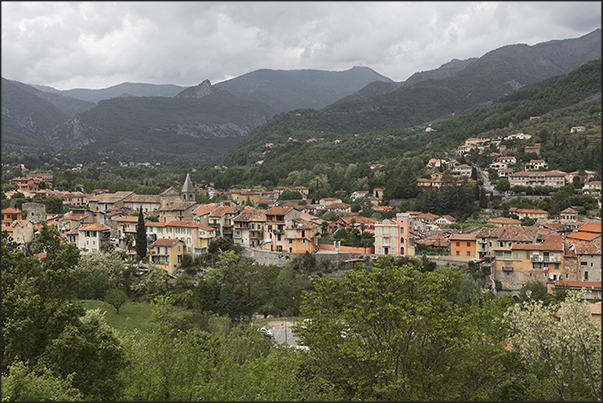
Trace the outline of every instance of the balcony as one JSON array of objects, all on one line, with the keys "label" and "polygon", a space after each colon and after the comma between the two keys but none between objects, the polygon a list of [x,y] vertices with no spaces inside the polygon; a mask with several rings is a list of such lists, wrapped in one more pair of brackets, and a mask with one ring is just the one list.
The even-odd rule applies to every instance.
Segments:
[{"label": "balcony", "polygon": [[560,257],[552,256],[531,256],[531,261],[534,262],[561,262],[561,258]]},{"label": "balcony", "polygon": [[502,269],[503,272],[511,272],[513,271],[513,267],[511,266],[503,266]]}]

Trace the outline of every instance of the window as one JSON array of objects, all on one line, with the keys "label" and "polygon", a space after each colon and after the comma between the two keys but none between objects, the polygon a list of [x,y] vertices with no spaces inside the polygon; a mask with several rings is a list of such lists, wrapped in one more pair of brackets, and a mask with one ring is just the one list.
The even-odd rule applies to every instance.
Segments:
[{"label": "window", "polygon": [[467,242],[466,245],[468,247],[470,247],[471,246],[470,242]]},{"label": "window", "polygon": [[182,251],[181,250],[181,245],[178,245],[178,252]]},{"label": "window", "polygon": [[460,242],[456,242],[456,246],[459,247],[460,246]]},{"label": "window", "polygon": [[584,280],[588,280],[589,276],[588,278],[588,271],[585,271],[584,274]]},{"label": "window", "polygon": [[457,250],[456,253],[457,257],[458,256],[460,255],[460,251]]},{"label": "window", "polygon": [[467,251],[466,254],[468,256],[470,256],[470,251]]},{"label": "window", "polygon": [[513,258],[516,259],[521,259],[521,255],[522,255],[521,251],[513,251]]}]

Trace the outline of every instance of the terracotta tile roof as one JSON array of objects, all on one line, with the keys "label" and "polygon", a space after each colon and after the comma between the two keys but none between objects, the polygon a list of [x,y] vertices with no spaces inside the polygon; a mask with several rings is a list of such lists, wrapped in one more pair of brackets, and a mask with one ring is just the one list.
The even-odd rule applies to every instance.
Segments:
[{"label": "terracotta tile roof", "polygon": [[79,231],[103,231],[110,230],[110,227],[100,223],[94,223],[92,224],[84,225],[79,228]]},{"label": "terracotta tile roof", "polygon": [[600,234],[602,229],[601,223],[588,223],[578,228],[578,231],[583,232],[597,233]]},{"label": "terracotta tile roof", "polygon": [[194,215],[198,215],[198,216],[207,214],[209,213],[215,209],[217,205],[217,203],[212,203],[208,204],[202,204],[197,207],[192,213]]},{"label": "terracotta tile roof", "polygon": [[161,211],[179,211],[186,210],[196,205],[196,203],[194,202],[176,202],[168,205],[161,209]]},{"label": "terracotta tile roof", "polygon": [[228,206],[220,206],[215,209],[210,213],[210,217],[221,217],[231,208]]},{"label": "terracotta tile roof", "polygon": [[566,213],[577,214],[578,212],[578,211],[570,207],[567,208],[560,212],[560,213],[564,213],[568,214]]},{"label": "terracotta tile roof", "polygon": [[154,243],[150,245],[150,247],[159,246],[166,246],[171,247],[175,245],[176,243],[181,242],[179,239],[163,238],[159,238],[161,239],[157,239]]},{"label": "terracotta tile roof", "polygon": [[137,223],[138,221],[138,216],[123,216],[125,217],[121,217],[116,220],[118,222],[130,222]]},{"label": "terracotta tile roof", "polygon": [[501,235],[504,230],[504,228],[497,227],[499,228],[482,228],[475,234],[476,238],[497,238]]},{"label": "terracotta tile roof", "polygon": [[599,246],[593,243],[573,242],[568,242],[569,247],[575,250],[576,254],[581,255],[600,255],[601,253]]},{"label": "terracotta tile roof", "polygon": [[1,210],[1,214],[18,214],[22,213],[21,211],[10,207]]},{"label": "terracotta tile roof", "polygon": [[592,287],[596,288],[601,289],[601,282],[591,282],[581,281],[559,280],[555,280],[555,282],[554,282],[556,286],[563,286],[563,285],[571,287],[576,287],[580,288],[583,287],[590,288]]},{"label": "terracotta tile roof", "polygon": [[487,223],[504,224],[509,224],[520,225],[522,221],[506,217],[499,217],[488,220]]},{"label": "terracotta tile roof", "polygon": [[14,228],[12,226],[8,226],[2,225],[1,228],[2,233],[4,231],[9,232],[9,233],[14,231]]},{"label": "terracotta tile roof", "polygon": [[193,221],[186,221],[172,220],[165,224],[166,227],[172,227],[191,228],[199,228],[201,224]]},{"label": "terracotta tile roof", "polygon": [[475,240],[476,238],[476,233],[459,233],[457,234],[452,234],[449,239],[452,241],[462,240],[464,241]]},{"label": "terracotta tile roof", "polygon": [[277,207],[273,207],[266,211],[265,215],[285,215],[293,209],[293,207],[283,207],[275,206]]},{"label": "terracotta tile roof", "polygon": [[147,221],[146,223],[145,221],[145,227],[165,227],[165,223],[151,221]]},{"label": "terracotta tile roof", "polygon": [[115,193],[105,193],[94,196],[89,198],[89,201],[95,202],[112,203],[123,200],[127,197],[136,193],[128,191],[119,191]]},{"label": "terracotta tile roof", "polygon": [[572,239],[587,241],[591,241],[602,236],[600,234],[581,232],[575,232],[567,235],[567,238]]},{"label": "terracotta tile roof", "polygon": [[511,226],[507,226],[503,228],[503,233],[499,237],[499,241],[516,242],[535,242],[538,231],[538,227]]},{"label": "terracotta tile roof", "polygon": [[124,201],[136,203],[155,203],[159,204],[161,201],[161,196],[159,195],[143,195],[135,194],[135,193],[128,196],[124,199]]}]

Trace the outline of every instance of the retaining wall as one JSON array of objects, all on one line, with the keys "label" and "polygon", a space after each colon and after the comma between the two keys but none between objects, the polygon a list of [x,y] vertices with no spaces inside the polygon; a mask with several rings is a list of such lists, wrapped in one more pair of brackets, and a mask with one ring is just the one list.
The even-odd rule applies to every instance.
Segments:
[{"label": "retaining wall", "polygon": [[[245,247],[241,254],[242,256],[251,258],[258,262],[259,264],[266,265],[272,264],[280,267],[284,266],[286,262],[291,261],[297,257],[303,258],[305,254],[294,254],[283,252],[276,252],[254,249]],[[330,267],[340,266],[345,260],[356,259],[363,259],[367,265],[370,265],[371,259],[374,255],[367,253],[351,253],[323,251],[320,251],[312,255],[315,256],[317,265],[321,261],[326,260],[330,262]]]}]

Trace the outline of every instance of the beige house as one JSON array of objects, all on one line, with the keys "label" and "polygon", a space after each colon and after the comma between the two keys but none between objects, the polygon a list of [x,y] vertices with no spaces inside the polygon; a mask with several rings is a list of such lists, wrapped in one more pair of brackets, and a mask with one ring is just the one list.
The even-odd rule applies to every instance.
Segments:
[{"label": "beige house", "polygon": [[92,224],[83,225],[78,228],[77,245],[80,250],[85,253],[88,253],[92,251],[104,251],[105,247],[110,243],[110,227],[100,223],[94,223]]},{"label": "beige house", "polygon": [[266,220],[266,215],[260,210],[242,213],[233,218],[233,239],[234,243],[246,247],[251,247],[253,248],[262,246]]},{"label": "beige house", "polygon": [[528,186],[532,187],[539,186],[546,186],[554,188],[558,188],[566,185],[566,173],[559,171],[519,171],[508,176],[511,188],[515,186]]},{"label": "beige house", "polygon": [[265,212],[266,218],[264,237],[264,243],[263,248],[267,250],[281,252],[287,250],[285,231],[288,227],[292,227],[293,220],[300,217],[301,213],[300,211],[293,207],[273,207]]},{"label": "beige house", "polygon": [[11,223],[13,241],[18,244],[22,249],[26,248],[29,244],[34,238],[36,227],[30,220],[16,220]]},{"label": "beige house", "polygon": [[135,194],[134,192],[126,191],[121,191],[114,193],[106,193],[100,194],[93,196],[88,199],[88,207],[91,211],[96,212],[103,212],[117,208],[124,207],[124,201],[126,198]]}]

